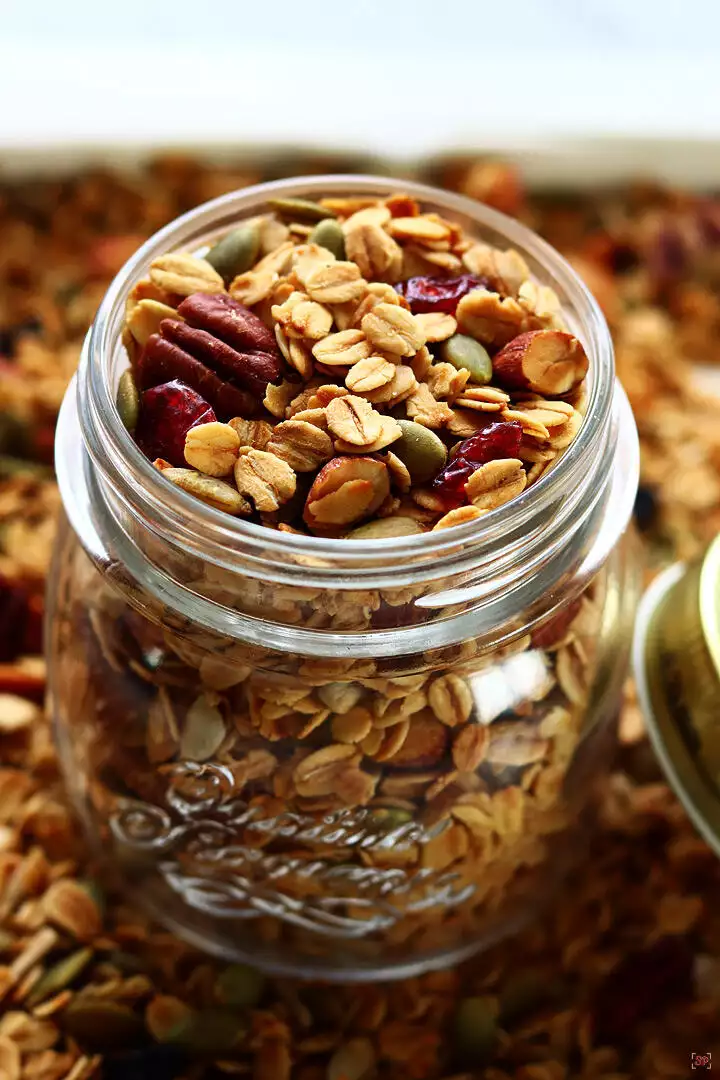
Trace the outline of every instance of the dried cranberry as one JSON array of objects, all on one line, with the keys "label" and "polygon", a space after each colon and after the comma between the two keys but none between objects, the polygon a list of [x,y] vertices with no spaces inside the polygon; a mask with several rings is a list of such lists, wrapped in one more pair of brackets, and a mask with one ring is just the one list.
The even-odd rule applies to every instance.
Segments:
[{"label": "dried cranberry", "polygon": [[487,279],[471,274],[466,274],[453,278],[421,276],[411,278],[396,285],[396,290],[407,299],[413,314],[436,312],[454,314],[460,299],[475,288],[486,287],[488,283]]},{"label": "dried cranberry", "polygon": [[687,940],[679,937],[665,937],[647,948],[628,954],[618,966],[609,974],[596,993],[593,1003],[595,1037],[598,1042],[610,1043],[638,1037],[638,1025],[647,1019],[653,1018],[674,999],[686,1002],[693,998],[693,952]]},{"label": "dried cranberry", "polygon": [[448,509],[460,506],[466,501],[464,487],[469,477],[481,465],[496,459],[517,457],[522,436],[522,426],[516,421],[504,421],[488,420],[480,431],[462,442],[454,456],[435,478],[432,483],[432,488],[444,501]]},{"label": "dried cranberry", "polygon": [[135,438],[138,446],[149,459],[164,458],[175,466],[182,467],[186,464],[184,454],[185,438],[188,431],[196,425],[216,421],[215,411],[203,397],[190,387],[177,379],[146,390],[141,396],[140,409]]}]

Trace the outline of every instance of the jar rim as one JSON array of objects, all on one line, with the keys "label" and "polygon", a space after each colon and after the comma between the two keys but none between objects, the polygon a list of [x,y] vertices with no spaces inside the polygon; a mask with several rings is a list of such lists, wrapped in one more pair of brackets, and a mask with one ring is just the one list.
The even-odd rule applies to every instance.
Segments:
[{"label": "jar rim", "polygon": [[[91,420],[83,435],[92,460],[120,494],[132,488],[137,504],[153,519],[195,541],[212,557],[212,551],[236,547],[238,541],[266,559],[319,558],[342,567],[344,573],[397,561],[439,559],[460,545],[477,552],[501,549],[509,531],[529,529],[558,496],[588,479],[588,452],[609,428],[614,384],[613,349],[609,331],[597,303],[571,266],[547,243],[522,224],[469,198],[415,182],[351,174],[294,178],[256,185],[213,199],[179,217],[152,236],[126,263],[109,287],[92,326],[78,380],[79,414]],[[172,484],[145,458],[119,419],[108,365],[119,340],[127,291],[146,274],[150,262],[161,253],[184,247],[200,248],[199,234],[224,231],[230,224],[258,212],[269,197],[326,194],[387,195],[401,191],[471,220],[479,230],[493,233],[541,265],[544,275],[560,288],[582,325],[580,332],[590,356],[589,396],[587,410],[578,435],[553,467],[508,506],[451,529],[400,537],[366,540],[332,539],[278,532],[209,507]]]}]

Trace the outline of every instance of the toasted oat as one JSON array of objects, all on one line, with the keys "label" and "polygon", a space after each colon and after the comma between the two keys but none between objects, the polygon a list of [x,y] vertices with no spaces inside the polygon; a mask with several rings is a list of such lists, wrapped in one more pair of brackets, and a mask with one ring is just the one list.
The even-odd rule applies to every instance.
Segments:
[{"label": "toasted oat", "polygon": [[502,297],[498,294],[483,288],[479,288],[468,293],[459,300],[456,317],[460,331],[467,334],[488,345],[504,345],[524,330],[527,318],[526,311],[511,297]]},{"label": "toasted oat", "polygon": [[437,718],[448,726],[452,727],[467,721],[471,713],[473,704],[471,691],[466,681],[454,673],[448,673],[436,679],[431,683],[428,693],[428,702]]},{"label": "toasted oat", "polygon": [[427,384],[419,383],[407,399],[406,404],[407,415],[421,425],[433,429],[439,429],[446,425],[453,417],[453,412],[446,402],[436,400]]},{"label": "toasted oat", "polygon": [[425,337],[425,341],[433,343],[444,341],[453,335],[457,329],[457,321],[453,316],[439,312],[435,313],[418,314],[414,317],[420,325]]},{"label": "toasted oat", "polygon": [[450,511],[437,521],[433,527],[435,530],[449,528],[475,520],[483,516],[490,511],[482,510],[474,506],[462,506],[454,509]]},{"label": "toasted oat", "polygon": [[363,331],[355,329],[349,329],[328,336],[313,346],[312,353],[318,361],[327,366],[351,366],[371,355],[371,345]]},{"label": "toasted oat", "polygon": [[395,365],[386,360],[382,356],[372,355],[367,358],[359,361],[351,368],[346,377],[345,382],[349,390],[360,393],[374,390],[387,384],[393,379],[396,371]]},{"label": "toasted oat", "polygon": [[250,503],[233,487],[225,481],[187,469],[170,467],[162,470],[164,477],[187,492],[214,508],[233,515],[248,515],[253,511]]},{"label": "toasted oat", "polygon": [[342,304],[352,301],[359,301],[365,294],[368,286],[355,262],[337,260],[323,266],[319,266],[305,277],[305,287],[311,299],[323,304]]},{"label": "toasted oat", "polygon": [[384,302],[362,318],[362,329],[369,342],[378,350],[404,356],[412,356],[426,343],[422,328],[413,315],[402,307]]},{"label": "toasted oat", "polygon": [[393,238],[378,224],[372,221],[358,221],[359,214],[346,222],[344,227],[346,250],[349,259],[356,263],[363,277],[371,281],[390,282],[398,280],[401,272],[403,255],[402,250]]},{"label": "toasted oat", "polygon": [[267,450],[288,464],[294,471],[303,473],[314,471],[333,457],[333,444],[328,434],[315,424],[304,420],[294,418],[280,423],[273,429],[271,437],[266,445]]},{"label": "toasted oat", "polygon": [[366,400],[353,394],[335,399],[328,404],[326,411],[328,426],[333,435],[347,443],[360,447],[365,447],[375,442],[381,434],[382,426],[382,418]]},{"label": "toasted oat", "polygon": [[247,306],[251,307],[270,297],[278,280],[278,274],[274,269],[268,267],[262,270],[252,270],[236,276],[230,284],[228,292],[234,299]]},{"label": "toasted oat", "polygon": [[186,463],[209,476],[220,477],[229,475],[233,470],[241,443],[239,435],[233,426],[216,422],[197,425],[190,429],[186,435],[184,452]]},{"label": "toasted oat", "polygon": [[249,496],[258,511],[274,511],[294,495],[296,486],[296,477],[294,471],[286,461],[269,451],[250,449],[247,453],[241,454],[234,465],[234,477],[240,495]]},{"label": "toasted oat", "polygon": [[149,275],[152,282],[171,293],[183,296],[189,296],[195,293],[225,293],[224,281],[211,265],[203,259],[184,253],[169,253],[155,259],[150,266]]},{"label": "toasted oat", "polygon": [[132,336],[139,345],[145,345],[152,334],[157,333],[161,321],[168,318],[180,321],[184,321],[175,309],[164,303],[151,299],[143,299],[136,303],[132,308],[126,319],[126,324]]},{"label": "toasted oat", "polygon": [[307,347],[301,342],[289,337],[278,322],[275,326],[275,337],[281,352],[289,364],[305,379],[309,379],[313,371],[313,359]]},{"label": "toasted oat", "polygon": [[265,421],[259,420],[247,420],[236,416],[228,422],[238,436],[242,446],[250,446],[256,449],[264,449],[273,434],[273,427]]},{"label": "toasted oat", "polygon": [[518,495],[525,489],[527,479],[522,462],[518,459],[498,459],[481,466],[473,472],[465,486],[468,497],[475,507],[482,510],[494,509]]}]

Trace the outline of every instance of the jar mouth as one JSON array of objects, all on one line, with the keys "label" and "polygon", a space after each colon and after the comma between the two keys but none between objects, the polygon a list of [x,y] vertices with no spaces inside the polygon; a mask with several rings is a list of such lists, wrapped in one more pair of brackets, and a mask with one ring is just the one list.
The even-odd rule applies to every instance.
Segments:
[{"label": "jar mouth", "polygon": [[[373,176],[337,175],[284,180],[255,186],[214,199],[180,217],[152,236],[123,267],[108,289],[89,334],[78,378],[78,406],[85,423],[83,437],[93,463],[120,497],[129,501],[140,515],[197,552],[200,548],[211,558],[240,548],[265,560],[296,562],[306,559],[348,570],[377,566],[440,559],[458,550],[488,553],[504,549],[509,537],[534,530],[567,493],[593,481],[593,473],[602,470],[611,417],[614,381],[613,349],[609,331],[598,305],[575,271],[552,247],[520,223],[470,199],[421,184]],[[569,328],[581,338],[590,358],[587,411],[580,431],[563,455],[539,480],[507,506],[503,506],[474,521],[448,529],[408,536],[367,540],[333,539],[277,532],[205,505],[166,480],[141,452],[121,421],[115,405],[115,388],[120,372],[120,343],[126,295],[158,255],[179,248],[199,249],[240,219],[259,213],[269,197],[356,194],[384,196],[401,191],[468,221],[471,228],[492,243],[517,247],[543,280],[562,295]]]}]

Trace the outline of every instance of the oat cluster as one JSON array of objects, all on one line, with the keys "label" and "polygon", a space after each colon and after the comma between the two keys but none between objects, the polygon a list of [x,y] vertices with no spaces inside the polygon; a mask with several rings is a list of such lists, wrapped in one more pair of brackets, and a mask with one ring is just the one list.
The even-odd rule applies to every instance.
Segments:
[{"label": "oat cluster", "polygon": [[405,195],[384,198],[326,197],[315,203],[292,198],[270,200],[270,212],[239,224],[202,255],[176,252],[157,257],[128,299],[125,340],[133,365],[119,387],[118,408],[141,447],[169,480],[215,508],[286,531],[363,538],[409,535],[470,521],[509,501],[540,477],[577,434],[582,420],[587,359],[582,344],[566,330],[557,294],[534,281],[521,254],[489,246]]}]

